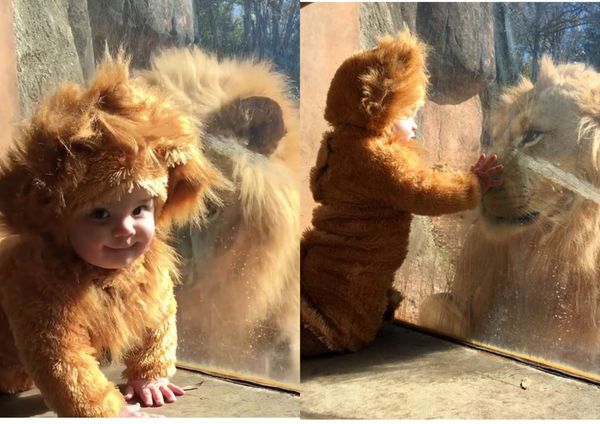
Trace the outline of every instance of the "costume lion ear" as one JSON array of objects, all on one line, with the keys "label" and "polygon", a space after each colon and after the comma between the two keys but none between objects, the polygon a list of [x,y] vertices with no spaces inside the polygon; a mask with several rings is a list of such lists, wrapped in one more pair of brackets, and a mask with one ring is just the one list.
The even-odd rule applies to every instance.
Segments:
[{"label": "costume lion ear", "polygon": [[335,73],[328,92],[324,118],[334,126],[346,123],[376,131],[380,131],[389,126],[398,118],[412,116],[425,100],[428,77],[426,65],[427,46],[406,29],[395,37],[386,36],[379,39],[377,47],[356,54],[345,60]]},{"label": "costume lion ear", "polygon": [[61,180],[67,149],[63,146],[55,149],[49,148],[40,154],[27,160],[25,152],[16,149],[9,153],[9,157],[2,166],[0,172],[0,212],[3,217],[3,224],[7,225],[13,233],[52,233],[57,227],[57,219],[65,209],[65,189],[77,179],[77,170],[69,168],[69,178]]},{"label": "costume lion ear", "polygon": [[[20,164],[11,164],[12,166],[5,166],[0,173],[0,209],[3,219],[3,224],[7,226],[10,231],[19,232],[24,232],[32,229],[32,224],[34,225],[44,220],[41,215],[50,212],[48,207],[43,208],[41,207],[48,196],[41,195],[50,193],[41,193],[44,188],[34,184],[30,174],[26,167]],[[32,219],[32,211],[41,212],[37,215],[37,219]]]},{"label": "costume lion ear", "polygon": [[179,226],[191,221],[202,221],[206,211],[206,201],[219,203],[216,190],[224,186],[226,181],[219,172],[202,154],[199,149],[188,146],[181,148],[175,148],[166,152],[165,158],[169,170],[168,174],[167,199],[158,218],[158,225],[164,227],[175,225]]}]

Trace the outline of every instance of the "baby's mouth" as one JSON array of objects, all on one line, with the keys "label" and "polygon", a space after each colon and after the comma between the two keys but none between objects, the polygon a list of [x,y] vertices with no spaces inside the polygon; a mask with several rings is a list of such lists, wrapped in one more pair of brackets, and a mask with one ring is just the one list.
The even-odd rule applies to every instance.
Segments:
[{"label": "baby's mouth", "polygon": [[103,246],[110,251],[118,251],[127,250],[132,248],[138,243],[133,243],[131,244],[114,247],[110,246]]}]

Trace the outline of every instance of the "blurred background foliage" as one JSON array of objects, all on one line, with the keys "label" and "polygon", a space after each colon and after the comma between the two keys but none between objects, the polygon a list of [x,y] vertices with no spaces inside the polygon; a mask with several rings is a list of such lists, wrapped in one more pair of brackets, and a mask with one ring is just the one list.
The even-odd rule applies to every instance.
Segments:
[{"label": "blurred background foliage", "polygon": [[583,62],[591,65],[600,71],[600,3],[543,3],[503,3],[511,24],[514,43],[512,51],[515,52],[516,74],[524,74],[535,80],[539,69],[539,62],[543,54],[550,55],[554,62]]},{"label": "blurred background foliage", "polygon": [[293,87],[295,98],[299,96],[299,72],[300,20],[299,1],[295,0],[194,0],[195,37],[194,42],[204,48],[214,52],[220,57],[254,58],[273,62],[278,70],[288,76]]}]

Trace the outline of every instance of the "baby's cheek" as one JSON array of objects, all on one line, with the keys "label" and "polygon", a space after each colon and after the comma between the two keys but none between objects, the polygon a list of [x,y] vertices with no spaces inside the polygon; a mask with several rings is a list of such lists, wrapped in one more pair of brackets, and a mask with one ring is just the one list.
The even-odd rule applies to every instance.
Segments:
[{"label": "baby's cheek", "polygon": [[88,256],[93,257],[97,257],[101,255],[103,247],[105,244],[103,240],[95,237],[91,237],[87,240],[84,240],[80,245],[80,249]]},{"label": "baby's cheek", "polygon": [[147,248],[153,240],[155,233],[154,219],[149,219],[143,221],[140,225],[138,232],[138,240]]}]

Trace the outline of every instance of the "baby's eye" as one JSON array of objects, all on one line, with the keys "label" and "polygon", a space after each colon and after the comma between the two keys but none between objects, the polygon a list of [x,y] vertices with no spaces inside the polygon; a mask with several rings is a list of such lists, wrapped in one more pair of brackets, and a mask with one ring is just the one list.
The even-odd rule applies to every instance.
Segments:
[{"label": "baby's eye", "polygon": [[144,204],[135,208],[132,213],[134,217],[135,216],[138,216],[142,214],[143,212],[147,212],[150,211],[150,207],[148,204]]},{"label": "baby's eye", "polygon": [[90,217],[95,220],[104,220],[109,218],[110,214],[108,210],[104,208],[96,208],[90,213]]}]

